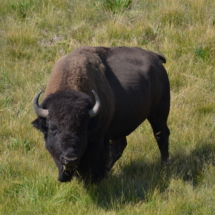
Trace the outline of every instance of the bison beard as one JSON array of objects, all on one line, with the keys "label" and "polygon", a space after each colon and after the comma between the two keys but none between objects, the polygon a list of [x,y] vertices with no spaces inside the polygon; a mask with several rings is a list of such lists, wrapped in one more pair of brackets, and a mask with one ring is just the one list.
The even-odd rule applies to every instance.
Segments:
[{"label": "bison beard", "polygon": [[39,118],[32,122],[34,126],[42,131],[44,135],[47,150],[49,151],[58,167],[59,173],[59,181],[63,182],[70,181],[72,177],[81,175],[82,177],[87,183],[94,182],[103,178],[107,172],[106,168],[108,165],[108,151],[107,147],[102,147],[103,143],[101,142],[103,137],[96,136],[98,140],[95,141],[94,132],[99,129],[99,121],[95,117],[91,118],[89,110],[92,110],[93,105],[89,96],[85,94],[71,90],[66,91],[60,91],[47,97],[41,105],[41,110],[49,110],[47,118]]},{"label": "bison beard", "polygon": [[36,95],[34,102],[34,110],[39,117],[31,123],[44,134],[46,148],[53,158],[58,168],[59,174],[59,181],[64,182],[70,181],[74,177],[82,178],[87,183],[94,183],[103,179],[107,174],[122,154],[127,144],[126,137],[133,131],[146,119],[150,122],[161,154],[162,162],[167,162],[169,156],[168,149],[168,138],[170,133],[167,125],[170,103],[170,93],[168,76],[165,69],[162,64],[166,61],[164,57],[148,51],[139,48],[125,47],[117,47],[113,48],[101,47],[81,47],[69,54],[60,58],[54,67],[45,92],[45,97],[41,105],[38,104],[39,97],[41,92]]}]

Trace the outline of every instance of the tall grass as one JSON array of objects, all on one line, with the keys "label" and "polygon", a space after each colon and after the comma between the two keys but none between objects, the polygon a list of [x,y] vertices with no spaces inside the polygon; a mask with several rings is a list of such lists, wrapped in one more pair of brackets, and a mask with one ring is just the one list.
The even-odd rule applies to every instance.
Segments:
[{"label": "tall grass", "polygon": [[[215,60],[214,40],[215,36],[215,2],[211,0],[172,0],[150,1],[152,0],[114,1],[97,0],[93,1],[41,0],[12,0],[8,1],[0,0],[0,112],[0,214],[147,214],[163,214],[167,215],[178,214],[215,214],[215,208],[215,133],[215,74],[214,70]],[[32,101],[38,90],[45,89],[52,66],[59,57],[82,45],[97,46],[136,46],[159,53],[163,53],[167,59],[166,68],[169,75],[171,86],[171,110],[168,123],[171,131],[170,142],[170,151],[171,157],[169,166],[163,169],[160,165],[160,156],[149,123],[145,122],[133,133],[128,138],[128,145],[122,157],[115,165],[108,178],[97,185],[86,186],[75,180],[69,183],[61,184],[57,181],[57,170],[50,156],[45,149],[42,135],[29,124],[35,117],[32,107]]]}]

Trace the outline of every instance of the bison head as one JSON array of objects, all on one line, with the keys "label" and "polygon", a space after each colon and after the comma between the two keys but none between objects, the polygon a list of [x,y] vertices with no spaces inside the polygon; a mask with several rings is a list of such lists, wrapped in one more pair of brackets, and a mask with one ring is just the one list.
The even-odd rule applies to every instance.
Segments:
[{"label": "bison head", "polygon": [[80,161],[86,150],[88,146],[89,139],[91,132],[95,129],[96,125],[96,117],[95,117],[98,113],[100,105],[100,100],[97,94],[93,91],[92,91],[95,97],[96,102],[94,106],[89,96],[83,93],[75,91],[69,90],[71,91],[64,91],[55,93],[47,97],[40,106],[38,103],[39,95],[40,97],[41,92],[38,93],[34,100],[34,109],[38,117],[35,121],[31,122],[35,127],[43,132],[46,144],[46,148],[52,156],[59,169],[59,180],[62,182],[69,181],[75,173],[78,168]]}]

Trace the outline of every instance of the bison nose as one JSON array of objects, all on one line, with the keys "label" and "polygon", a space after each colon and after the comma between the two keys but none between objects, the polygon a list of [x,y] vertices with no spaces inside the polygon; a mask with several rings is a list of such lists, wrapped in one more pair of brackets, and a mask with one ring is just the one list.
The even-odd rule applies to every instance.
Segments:
[{"label": "bison nose", "polygon": [[68,165],[69,161],[68,159],[63,158],[62,161],[64,165]]},{"label": "bison nose", "polygon": [[77,162],[77,158],[69,158],[62,156],[61,160],[63,165],[68,166],[76,166]]}]

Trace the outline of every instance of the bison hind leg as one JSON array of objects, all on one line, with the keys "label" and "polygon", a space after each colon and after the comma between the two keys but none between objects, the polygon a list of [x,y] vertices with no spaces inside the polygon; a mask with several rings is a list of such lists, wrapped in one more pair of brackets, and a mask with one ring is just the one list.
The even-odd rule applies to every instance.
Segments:
[{"label": "bison hind leg", "polygon": [[153,130],[154,136],[157,142],[161,155],[161,160],[163,164],[167,164],[169,156],[169,138],[170,132],[168,127],[167,124],[168,111],[167,110],[166,114],[162,114],[163,110],[161,112],[157,111],[155,111],[148,117],[148,121],[149,121],[151,125]]}]

